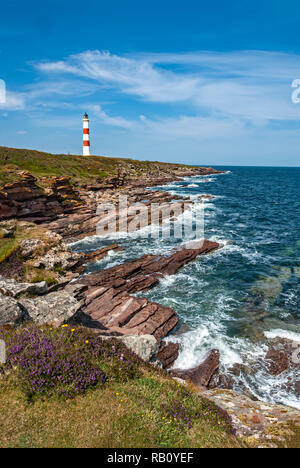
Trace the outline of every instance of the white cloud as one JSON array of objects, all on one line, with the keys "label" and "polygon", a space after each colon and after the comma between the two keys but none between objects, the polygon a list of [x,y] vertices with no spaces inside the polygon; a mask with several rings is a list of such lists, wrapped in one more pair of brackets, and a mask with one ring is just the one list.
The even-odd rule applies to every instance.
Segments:
[{"label": "white cloud", "polygon": [[[214,145],[218,141],[249,140],[271,134],[277,137],[280,131],[292,121],[297,122],[300,116],[300,105],[293,104],[291,99],[293,79],[300,78],[300,55],[258,51],[242,51],[225,53],[213,52],[203,52],[172,54],[138,54],[127,56],[112,55],[108,52],[88,51],[54,62],[43,62],[35,65],[42,77],[39,81],[26,86],[23,93],[8,93],[7,107],[0,106],[0,110],[26,110],[34,125],[79,131],[81,113],[87,110],[96,129],[100,125],[122,130],[119,134],[127,134],[128,140],[163,141],[180,145],[186,139],[194,140],[196,148],[200,141]],[[116,107],[122,99],[122,110],[112,110],[112,104]],[[129,105],[130,117],[126,114]]]},{"label": "white cloud", "polygon": [[154,135],[164,138],[175,140],[182,138],[206,140],[215,138],[235,136],[245,133],[245,125],[239,120],[220,119],[205,117],[192,117],[183,115],[176,118],[171,118],[156,120],[143,120],[145,125],[143,130]]},{"label": "white cloud", "polygon": [[88,111],[92,111],[95,116],[101,119],[102,122],[108,125],[119,127],[127,129],[132,128],[134,124],[135,123],[128,120],[127,120],[122,117],[113,117],[109,115],[102,109],[101,105],[90,104],[86,104],[81,108]]},{"label": "white cloud", "polygon": [[87,82],[86,80],[77,80],[79,79],[68,80],[60,78],[55,80],[46,80],[35,83],[28,86],[26,88],[28,98],[32,100],[42,100],[54,96],[68,97],[72,96],[83,97],[89,96],[96,92],[100,88],[99,84]]},{"label": "white cloud", "polygon": [[108,52],[92,51],[88,51],[75,55],[73,55],[64,61],[37,64],[36,66],[39,70],[44,72],[69,73],[82,77],[93,79],[99,82],[108,84],[119,88],[121,92],[138,96],[146,100],[156,102],[168,102],[185,101],[191,99],[196,93],[201,81],[198,77],[179,75],[164,69],[158,69],[146,61],[113,55]]},{"label": "white cloud", "polygon": [[300,55],[260,51],[242,51],[225,53],[211,52],[172,54],[143,54],[123,57],[100,51],[87,51],[56,62],[36,64],[37,68],[46,73],[68,73],[95,81],[100,84],[114,88],[120,93],[129,94],[146,101],[165,103],[174,103],[191,106],[201,115],[208,113],[212,115],[216,113],[225,118],[239,118],[249,120],[251,124],[260,123],[264,120],[299,120],[299,108],[291,103],[291,83],[300,73]]}]

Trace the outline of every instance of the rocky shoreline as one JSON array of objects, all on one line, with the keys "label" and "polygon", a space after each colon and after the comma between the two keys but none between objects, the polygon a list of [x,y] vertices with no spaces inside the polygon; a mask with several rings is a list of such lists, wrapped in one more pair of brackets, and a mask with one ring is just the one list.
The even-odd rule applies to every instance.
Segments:
[{"label": "rocky shoreline", "polygon": [[[116,177],[106,179],[97,185],[74,188],[69,179],[62,177],[49,177],[41,181],[28,172],[20,170],[17,182],[5,184],[0,191],[0,232],[2,239],[16,240],[16,246],[0,265],[0,301],[1,307],[0,324],[17,324],[25,320],[32,320],[38,323],[53,323],[59,325],[70,320],[93,329],[99,333],[107,335],[152,335],[158,340],[161,359],[169,368],[178,356],[178,344],[166,345],[160,341],[177,326],[178,321],[175,310],[149,301],[145,298],[132,296],[132,294],[152,288],[167,274],[173,274],[180,268],[200,255],[209,254],[221,246],[207,240],[202,244],[172,252],[168,257],[148,255],[117,267],[81,277],[85,270],[85,265],[102,259],[111,251],[119,252],[122,248],[114,243],[95,252],[85,253],[73,252],[68,243],[96,234],[96,226],[101,218],[96,212],[98,204],[109,202],[115,204],[118,216],[122,216],[118,204],[120,195],[126,194],[129,204],[136,204],[142,201],[147,207],[152,204],[181,210],[188,209],[189,199],[183,200],[166,192],[146,190],[151,186],[168,183],[194,175],[207,175],[221,172],[210,168],[176,167],[172,170],[159,170],[155,175],[145,172],[140,178],[134,179],[127,177],[120,171]],[[44,281],[30,281],[29,269],[44,274]],[[25,264],[26,275],[22,273]]]},{"label": "rocky shoreline", "polygon": [[[192,202],[162,191],[147,190],[147,188],[180,180],[184,177],[220,173],[211,168],[181,168],[167,173],[145,174],[138,179],[128,178],[120,171],[116,177],[106,179],[102,183],[74,188],[67,177],[51,177],[47,179],[47,187],[43,188],[37,179],[30,172],[20,171],[18,182],[4,184],[0,189],[0,241],[8,242],[8,252],[0,263],[0,325],[16,326],[27,321],[58,326],[71,323],[91,328],[96,333],[104,337],[115,336],[122,340],[143,358],[167,369],[171,368],[178,357],[179,349],[178,343],[162,340],[178,326],[178,318],[175,310],[133,294],[153,288],[166,275],[172,275],[185,265],[202,255],[211,254],[222,246],[217,243],[206,240],[160,256],[148,255],[117,266],[85,275],[85,265],[102,259],[111,251],[119,251],[123,248],[114,243],[91,253],[74,252],[68,244],[83,237],[96,235],[96,226],[103,216],[96,213],[98,203],[113,202],[120,220],[119,195],[126,194],[131,205],[141,202],[148,206],[154,203],[183,210]],[[202,395],[224,407],[234,418],[238,435],[252,446],[273,446],[282,442],[290,435],[291,425],[300,426],[300,411],[254,402],[251,398],[235,394],[230,376],[219,374],[220,355],[218,350],[211,350],[206,359],[195,368],[187,370],[172,369],[171,374],[181,382],[188,382],[200,390]],[[272,375],[278,375],[294,364],[291,359],[292,345],[288,339],[270,343],[266,356]],[[276,424],[280,427],[279,435],[269,430]],[[202,194],[199,199],[208,198],[212,195]]]}]

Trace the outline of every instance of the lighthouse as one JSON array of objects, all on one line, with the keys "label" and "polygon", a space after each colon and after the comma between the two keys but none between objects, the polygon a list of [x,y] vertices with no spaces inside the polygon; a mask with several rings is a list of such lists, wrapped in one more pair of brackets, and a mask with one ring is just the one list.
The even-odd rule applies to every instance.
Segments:
[{"label": "lighthouse", "polygon": [[83,156],[90,156],[90,144],[89,125],[89,119],[87,113],[85,113],[83,119]]}]

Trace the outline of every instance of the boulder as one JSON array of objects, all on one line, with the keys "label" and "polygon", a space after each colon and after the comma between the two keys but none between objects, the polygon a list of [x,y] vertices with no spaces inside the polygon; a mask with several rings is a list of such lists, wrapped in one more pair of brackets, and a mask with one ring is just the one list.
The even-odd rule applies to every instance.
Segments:
[{"label": "boulder", "polygon": [[179,369],[173,369],[170,371],[171,375],[191,382],[197,387],[201,389],[207,388],[214,374],[219,367],[220,355],[219,350],[211,350],[206,359],[198,366],[190,369],[185,370]]},{"label": "boulder", "polygon": [[265,358],[266,362],[267,361],[269,373],[275,376],[279,375],[283,372],[289,369],[290,365],[290,363],[289,358],[285,351],[278,350],[274,349],[270,349],[266,355]]},{"label": "boulder", "polygon": [[235,382],[234,377],[228,374],[219,374],[216,379],[216,386],[217,388],[228,389],[233,389]]},{"label": "boulder", "polygon": [[65,291],[58,291],[56,292],[50,293],[42,297],[30,298],[21,298],[18,300],[12,297],[6,296],[0,293],[0,325],[9,325],[7,324],[18,325],[25,321],[33,321],[40,324],[50,324],[57,326],[67,321],[80,311],[81,306],[81,302],[76,299],[73,295]]},{"label": "boulder", "polygon": [[12,297],[17,298],[25,294],[37,295],[41,295],[46,293],[48,289],[48,284],[44,281],[37,283],[19,283],[13,279],[7,279],[0,275],[0,291],[3,295]]},{"label": "boulder", "polygon": [[64,291],[56,291],[58,292],[50,293],[40,298],[28,299],[24,299],[20,300],[20,304],[24,307],[31,319],[35,322],[41,324],[50,324],[58,326],[72,318],[81,308],[81,303],[70,294]]},{"label": "boulder", "polygon": [[270,374],[277,376],[291,368],[299,366],[299,363],[294,359],[294,355],[295,351],[300,347],[299,343],[293,341],[288,339],[280,338],[275,338],[268,341],[269,349],[265,356],[265,361]]},{"label": "boulder", "polygon": [[134,335],[128,335],[123,337],[119,338],[127,347],[140,357],[143,361],[150,362],[151,358],[155,356],[158,350],[159,346],[158,342],[153,335],[142,335],[138,336]]},{"label": "boulder", "polygon": [[43,256],[33,261],[32,265],[36,268],[44,268],[48,270],[52,270],[59,267],[66,271],[73,269],[78,265],[84,260],[84,254],[76,253],[72,251],[66,244],[63,243],[51,249]]},{"label": "boulder", "polygon": [[20,243],[20,253],[21,255],[25,260],[37,255],[37,254],[45,245],[45,243],[40,239],[26,239]]},{"label": "boulder", "polygon": [[168,342],[169,343],[161,342],[160,347],[157,354],[157,358],[159,359],[162,364],[163,368],[167,369],[171,367],[178,357],[179,353],[179,349],[180,347],[178,343]]},{"label": "boulder", "polygon": [[[3,238],[13,238],[16,230],[16,221],[14,220],[10,220],[8,221],[4,221],[0,223],[0,239],[1,237],[1,233]],[[0,206],[0,213],[1,211],[1,204]]]},{"label": "boulder", "polygon": [[11,297],[7,297],[0,293],[0,326],[7,325],[12,325],[14,326],[19,325],[23,322],[30,319],[30,318],[26,310],[19,304],[17,300]]}]

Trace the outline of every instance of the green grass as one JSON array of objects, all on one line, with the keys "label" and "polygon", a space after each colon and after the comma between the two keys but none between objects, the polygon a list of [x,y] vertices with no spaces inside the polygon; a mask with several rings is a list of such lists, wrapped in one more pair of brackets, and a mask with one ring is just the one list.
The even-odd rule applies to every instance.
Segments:
[{"label": "green grass", "polygon": [[[239,442],[227,433],[225,428],[217,424],[213,418],[200,416],[195,418],[192,428],[177,432],[178,425],[176,421],[167,418],[162,406],[173,398],[178,398],[179,388],[173,383],[157,376],[146,375],[142,379],[120,384],[113,382],[107,383],[103,390],[96,389],[72,400],[40,400],[30,404],[26,403],[22,395],[12,382],[0,381],[0,405],[2,409],[0,416],[0,447],[33,447],[100,448],[143,448],[188,447],[233,448],[240,447]],[[180,400],[196,412],[202,408],[202,403],[198,396],[185,397]]]},{"label": "green grass", "polygon": [[18,242],[14,239],[2,239],[1,237],[0,242],[0,263],[4,262],[5,261],[16,251],[18,247]]},{"label": "green grass", "polygon": [[120,166],[123,171],[136,177],[140,177],[144,171],[157,173],[157,166],[162,170],[178,167],[189,167],[184,165],[144,161],[139,161],[131,159],[96,156],[85,157],[77,155],[68,155],[62,154],[58,155],[32,150],[0,147],[0,184],[14,181],[18,179],[17,170],[25,170],[29,171],[38,178],[50,176],[68,176],[74,184],[78,182],[83,184],[92,183],[98,180],[102,180],[106,177],[116,175]]},{"label": "green grass", "polygon": [[[173,447],[184,448],[188,447],[235,448],[242,446],[237,439],[228,432],[228,424],[208,406],[207,402],[170,378],[165,372],[139,360],[135,364],[137,370],[129,375],[119,372],[120,359],[116,356],[102,362],[101,357],[99,364],[108,377],[104,386],[98,386],[72,399],[67,399],[57,396],[43,396],[35,398],[29,404],[25,395],[15,367],[7,374],[0,376],[0,447],[37,447],[68,447],[142,448],[146,447],[157,448]],[[179,402],[185,409],[192,423],[190,429],[184,419],[172,417],[170,410],[175,402]],[[81,329],[71,330],[63,328],[56,331],[44,326],[45,334],[75,333],[79,343],[82,338],[81,332],[92,333]],[[115,346],[113,341],[111,345],[107,342],[107,346]]]}]

